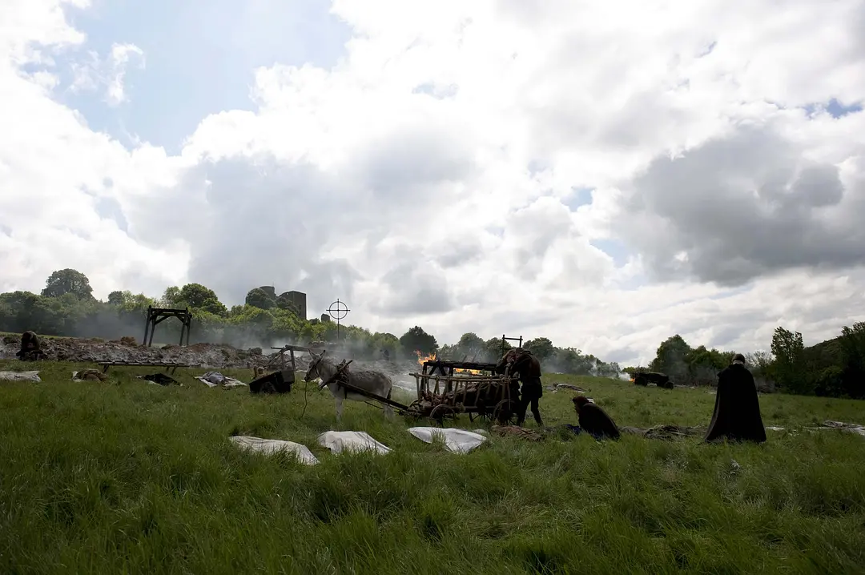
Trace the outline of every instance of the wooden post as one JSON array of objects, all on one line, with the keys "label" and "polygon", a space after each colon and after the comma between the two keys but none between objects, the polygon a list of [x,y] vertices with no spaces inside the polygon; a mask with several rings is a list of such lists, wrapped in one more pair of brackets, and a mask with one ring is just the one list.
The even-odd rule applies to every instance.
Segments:
[{"label": "wooden post", "polygon": [[150,325],[151,312],[152,306],[149,306],[147,310],[146,323],[144,337],[142,341],[142,345],[147,345],[148,336]]},{"label": "wooden post", "polygon": [[157,323],[155,320],[154,310],[150,309],[150,318],[149,320],[151,323],[150,335],[147,344],[149,348],[152,344],[152,340],[154,336],[155,328]]}]

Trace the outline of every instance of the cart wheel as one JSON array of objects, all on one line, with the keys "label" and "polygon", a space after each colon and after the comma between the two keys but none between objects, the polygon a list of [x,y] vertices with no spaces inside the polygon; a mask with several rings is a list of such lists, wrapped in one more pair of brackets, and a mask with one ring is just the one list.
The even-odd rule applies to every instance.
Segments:
[{"label": "cart wheel", "polygon": [[504,399],[498,403],[493,412],[493,419],[501,425],[511,425],[512,423],[516,423],[517,416],[516,409],[516,402],[509,399]]},{"label": "cart wheel", "polygon": [[480,401],[476,406],[475,410],[468,412],[470,423],[476,419],[482,419],[487,420],[490,418],[491,412],[483,401]]},{"label": "cart wheel", "polygon": [[430,414],[430,417],[440,423],[447,417],[451,417],[455,416],[457,410],[453,407],[449,405],[444,404],[440,404],[433,408]]}]

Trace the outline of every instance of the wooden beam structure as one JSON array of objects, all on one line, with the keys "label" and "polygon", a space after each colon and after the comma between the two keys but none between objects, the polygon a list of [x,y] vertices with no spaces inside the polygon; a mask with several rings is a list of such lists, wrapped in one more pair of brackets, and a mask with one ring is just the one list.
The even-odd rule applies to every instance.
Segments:
[{"label": "wooden beam structure", "polygon": [[494,371],[497,364],[469,361],[449,361],[436,359],[423,362],[421,375],[428,376],[442,375],[445,379],[445,392],[451,391],[452,378],[455,376],[455,370],[470,370],[474,371],[485,372],[491,375],[495,375]]},{"label": "wooden beam structure", "polygon": [[184,309],[164,308],[156,308],[149,306],[147,310],[147,315],[145,333],[144,338],[142,343],[147,347],[151,346],[156,326],[163,321],[173,317],[179,319],[182,324],[179,346],[184,346],[184,338],[186,338],[186,345],[189,345],[189,339],[191,328],[191,323],[192,315],[188,308]]},{"label": "wooden beam structure", "polygon": [[522,335],[517,338],[511,337],[507,337],[503,334],[502,338],[501,347],[500,357],[505,354],[506,348],[506,342],[511,341],[517,341],[518,343],[517,347],[519,348],[522,347],[523,341]]},{"label": "wooden beam structure", "polygon": [[286,344],[282,347],[271,347],[272,350],[278,351],[278,357],[272,358],[269,362],[267,367],[274,367],[274,363],[278,358],[280,367],[283,371],[286,367],[285,353],[289,352],[289,362],[293,372],[297,371],[295,352],[308,352],[317,351],[309,347]]}]

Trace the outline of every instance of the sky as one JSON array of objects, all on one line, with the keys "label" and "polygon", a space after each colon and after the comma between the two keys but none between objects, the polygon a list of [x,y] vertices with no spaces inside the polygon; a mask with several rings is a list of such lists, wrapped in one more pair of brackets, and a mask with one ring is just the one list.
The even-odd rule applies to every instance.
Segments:
[{"label": "sky", "polygon": [[41,290],[51,271],[70,267],[87,274],[98,298],[123,289],[159,297],[168,286],[197,282],[213,288],[226,305],[241,304],[248,289],[262,285],[307,292],[309,316],[316,317],[338,297],[352,308],[346,322],[397,335],[418,324],[445,344],[470,331],[482,336],[547,337],[555,343],[627,365],[647,364],[665,338],[678,333],[689,343],[739,351],[768,350],[776,326],[801,332],[807,345],[837,336],[843,326],[864,320],[864,4],[862,0],[722,2],[532,0],[422,1],[167,0],[3,0],[0,14],[0,291]]}]

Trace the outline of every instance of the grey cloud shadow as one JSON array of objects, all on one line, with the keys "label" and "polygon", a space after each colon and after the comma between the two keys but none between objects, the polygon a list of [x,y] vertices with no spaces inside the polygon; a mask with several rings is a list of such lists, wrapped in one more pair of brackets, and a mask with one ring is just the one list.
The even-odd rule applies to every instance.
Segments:
[{"label": "grey cloud shadow", "polygon": [[[864,208],[862,171],[857,188],[845,190],[835,166],[806,161],[796,149],[768,129],[742,128],[731,137],[711,141],[677,159],[657,158],[644,173],[633,181],[631,198],[624,211],[633,224],[624,230],[626,241],[643,254],[655,279],[668,280],[687,276],[725,286],[737,286],[763,275],[794,268],[836,269],[864,261]],[[677,262],[674,256],[682,250],[688,254],[688,261]]]}]

